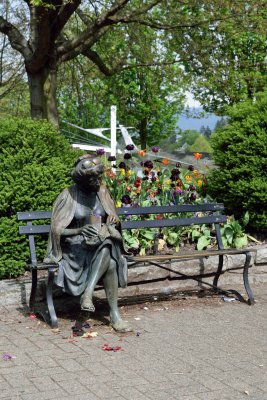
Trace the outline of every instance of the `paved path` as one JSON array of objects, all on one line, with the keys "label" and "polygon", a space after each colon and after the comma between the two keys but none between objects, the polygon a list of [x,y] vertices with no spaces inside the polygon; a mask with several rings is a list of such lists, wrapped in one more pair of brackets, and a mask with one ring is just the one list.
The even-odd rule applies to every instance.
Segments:
[{"label": "paved path", "polygon": [[[27,308],[0,307],[0,399],[11,400],[51,399],[68,400],[97,400],[101,399],[120,400],[233,400],[240,399],[267,400],[267,285],[254,288],[257,300],[256,306],[250,307],[239,302],[227,303],[218,298],[176,300],[169,302],[157,302],[125,307],[121,309],[124,316],[134,327],[134,333],[126,335],[115,334],[107,325],[103,324],[103,314],[90,321],[91,329],[84,328],[85,331],[98,332],[98,337],[90,338],[72,337],[73,313],[61,314],[60,323],[61,331],[53,331],[39,319],[30,317]],[[102,346],[107,344],[111,347],[120,346],[119,351],[105,351]],[[78,314],[76,326],[86,320],[84,316]],[[16,357],[9,360],[2,359],[4,354]]]}]

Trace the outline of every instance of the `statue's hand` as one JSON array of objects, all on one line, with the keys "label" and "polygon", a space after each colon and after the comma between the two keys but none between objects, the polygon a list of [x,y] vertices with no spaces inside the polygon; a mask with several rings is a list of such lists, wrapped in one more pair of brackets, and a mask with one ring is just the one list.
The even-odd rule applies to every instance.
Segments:
[{"label": "statue's hand", "polygon": [[93,237],[99,236],[98,235],[98,231],[93,225],[87,224],[89,225],[85,225],[82,230],[82,234],[85,236],[90,237],[88,238]]},{"label": "statue's hand", "polygon": [[119,221],[117,216],[115,215],[108,215],[107,220],[107,224],[115,224]]}]

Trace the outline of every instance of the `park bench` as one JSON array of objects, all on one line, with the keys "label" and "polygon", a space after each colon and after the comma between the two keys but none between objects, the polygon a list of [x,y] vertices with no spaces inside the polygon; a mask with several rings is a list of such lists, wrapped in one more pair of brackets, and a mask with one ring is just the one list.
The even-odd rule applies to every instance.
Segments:
[{"label": "park bench", "polygon": [[[235,296],[237,299],[250,305],[254,304],[254,296],[249,283],[248,272],[251,265],[251,253],[256,250],[250,248],[242,249],[224,249],[219,226],[227,221],[227,217],[223,214],[224,208],[223,204],[215,203],[206,203],[204,204],[186,204],[174,206],[161,206],[139,207],[133,206],[118,208],[117,212],[120,217],[122,229],[141,229],[156,228],[158,233],[164,227],[203,225],[209,225],[214,224],[217,244],[217,249],[211,249],[200,251],[192,251],[173,254],[161,254],[156,252],[156,246],[154,246],[154,252],[150,255],[127,255],[128,267],[133,268],[147,264],[170,271],[186,279],[192,279],[206,285],[217,293],[222,293],[227,296]],[[35,235],[47,235],[50,229],[50,225],[46,223],[51,219],[51,211],[34,211],[32,212],[18,212],[17,217],[19,221],[25,221],[26,225],[19,226],[19,233],[28,236],[31,263],[27,265],[27,269],[31,271],[32,275],[32,284],[29,304],[31,311],[34,311],[36,291],[37,287],[37,274],[39,270],[48,270],[48,276],[46,290],[46,298],[51,325],[54,328],[58,326],[57,318],[54,306],[52,289],[55,275],[58,265],[54,263],[45,263],[37,261],[35,242]],[[239,267],[243,269],[243,282],[248,297],[246,300],[236,289],[224,290],[218,286],[218,280],[223,271],[224,257],[228,255],[234,255],[239,254],[245,255],[245,263]],[[214,276],[212,284],[203,280],[203,277],[197,276],[187,275],[171,268],[173,263],[181,262],[193,259],[204,259],[212,256],[218,256],[218,266]],[[156,216],[156,219],[151,219],[152,214]],[[40,221],[44,221],[44,224],[40,225]],[[159,236],[155,233],[155,239]]]}]

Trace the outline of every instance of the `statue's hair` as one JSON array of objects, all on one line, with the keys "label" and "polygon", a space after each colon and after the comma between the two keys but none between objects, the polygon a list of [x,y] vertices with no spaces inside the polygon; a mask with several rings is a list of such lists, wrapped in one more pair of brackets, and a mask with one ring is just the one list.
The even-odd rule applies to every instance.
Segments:
[{"label": "statue's hair", "polygon": [[87,154],[89,153],[85,154],[81,156],[75,161],[74,166],[75,168],[79,162],[85,159],[92,159],[96,158],[96,155],[92,154]]}]

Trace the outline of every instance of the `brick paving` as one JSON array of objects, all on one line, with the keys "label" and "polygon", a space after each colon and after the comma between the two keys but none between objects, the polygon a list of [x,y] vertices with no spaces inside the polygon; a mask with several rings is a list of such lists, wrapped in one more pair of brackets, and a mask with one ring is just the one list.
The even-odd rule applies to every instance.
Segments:
[{"label": "brick paving", "polygon": [[[232,400],[240,399],[267,400],[267,285],[253,287],[257,301],[253,308],[237,302],[228,303],[219,298],[191,298],[161,302],[155,302],[122,307],[121,312],[134,328],[134,332],[126,335],[116,334],[106,323],[105,312],[98,314],[92,319],[76,310],[69,310],[59,314],[60,330],[52,330],[39,318],[31,318],[27,307],[15,306],[0,307],[0,399],[11,400],[51,399],[68,400],[97,400],[101,399],[120,400]],[[92,327],[83,329],[88,332],[98,332],[98,336],[93,338],[72,337],[71,326],[81,324],[87,319]],[[102,348],[104,344],[122,347],[117,351],[106,351]],[[3,360],[4,353],[16,357],[9,360]]]}]

